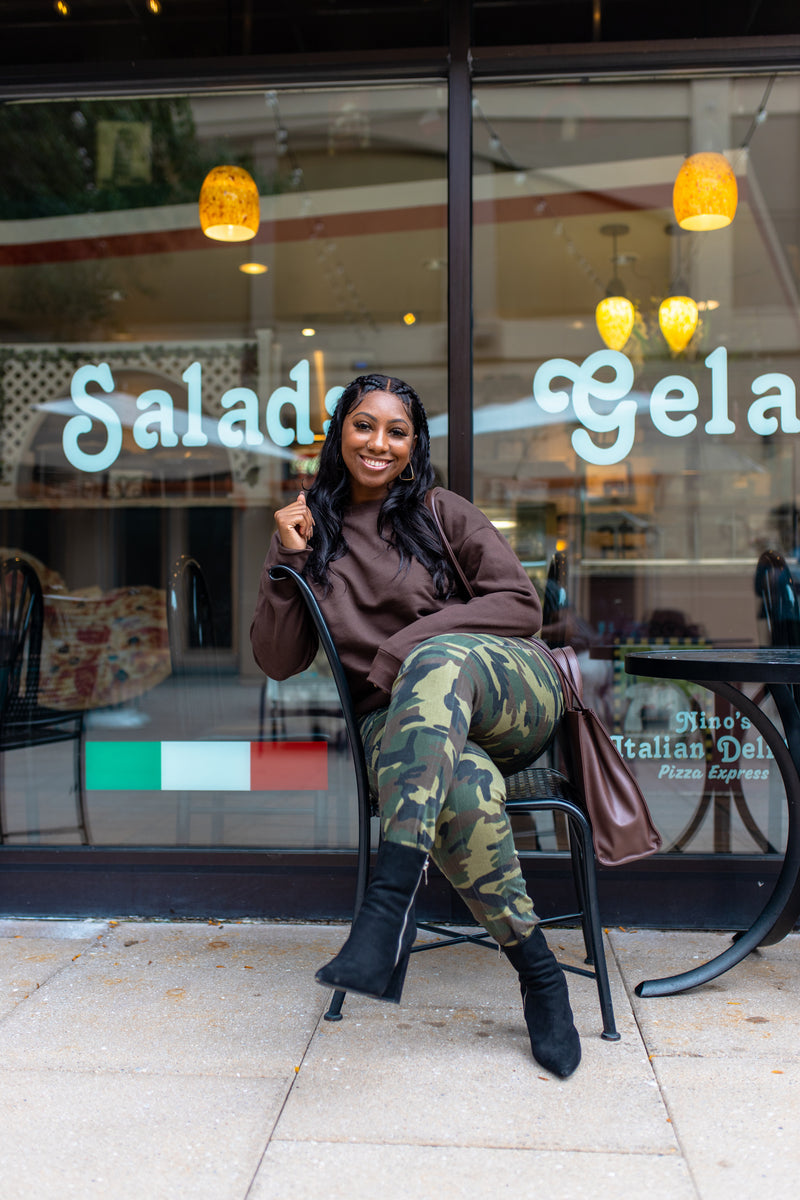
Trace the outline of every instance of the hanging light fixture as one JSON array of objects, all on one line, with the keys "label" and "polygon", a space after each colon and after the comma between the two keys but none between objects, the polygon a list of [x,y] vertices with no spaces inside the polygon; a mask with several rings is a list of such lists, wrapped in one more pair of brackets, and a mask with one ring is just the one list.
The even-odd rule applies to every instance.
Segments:
[{"label": "hanging light fixture", "polygon": [[[595,313],[596,326],[606,346],[613,350],[621,350],[628,340],[633,329],[635,317],[635,310],[631,301],[626,297],[623,283],[615,273],[608,286],[605,298],[597,305]],[[619,258],[617,251],[617,238],[629,233],[629,226],[622,224],[612,224],[600,227],[600,233],[613,239],[612,265],[616,273]]]},{"label": "hanging light fixture", "polygon": [[689,156],[682,165],[676,178],[673,191],[673,206],[676,220],[682,229],[693,231],[708,231],[725,227],[733,221],[736,211],[738,199],[738,187],[733,169],[725,156],[716,152],[701,152]]},{"label": "hanging light fixture", "polygon": [[694,300],[684,295],[672,295],[661,302],[658,313],[659,328],[673,353],[679,353],[686,348],[696,330],[699,316],[698,307]]},{"label": "hanging light fixture", "polygon": [[199,214],[202,231],[207,237],[224,242],[240,242],[254,238],[259,226],[259,198],[257,186],[248,172],[241,167],[230,165],[220,165],[210,171],[203,182],[199,200]]},{"label": "hanging light fixture", "polygon": [[681,276],[681,238],[683,234],[679,227],[671,224],[666,226],[664,231],[668,237],[678,236],[677,249],[677,268],[676,277],[670,289],[670,295],[660,303],[658,314],[659,326],[664,337],[671,350],[675,353],[681,353],[690,342],[698,325],[699,313],[698,306],[692,298],[686,294],[688,290]]}]

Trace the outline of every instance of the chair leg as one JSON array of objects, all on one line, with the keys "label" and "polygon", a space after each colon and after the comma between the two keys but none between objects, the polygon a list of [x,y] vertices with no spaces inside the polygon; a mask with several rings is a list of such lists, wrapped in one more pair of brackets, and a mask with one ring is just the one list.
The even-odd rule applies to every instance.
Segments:
[{"label": "chair leg", "polygon": [[582,869],[582,890],[585,898],[584,913],[585,931],[589,937],[589,953],[592,958],[603,1025],[602,1039],[612,1041],[620,1040],[620,1035],[616,1029],[603,943],[603,933],[599,917],[599,903],[595,862],[589,823],[582,815],[569,814],[570,840],[579,844]]},{"label": "chair leg", "polygon": [[5,751],[0,750],[0,845],[5,844],[6,837],[5,830]]},{"label": "chair leg", "polygon": [[589,910],[590,904],[585,885],[586,871],[582,838],[574,833],[572,824],[565,818],[569,832],[568,841],[568,846],[570,853],[573,881],[580,911],[585,953],[585,961],[587,965],[593,966],[595,962],[594,950],[589,920]]},{"label": "chair leg", "polygon": [[341,1010],[346,993],[342,990],[337,989],[333,993],[329,1007],[324,1015],[324,1019],[330,1021],[338,1021],[342,1019]]},{"label": "chair leg", "polygon": [[85,745],[84,738],[84,718],[80,717],[79,732],[76,740],[75,753],[76,799],[77,812],[82,844],[89,845],[91,841],[88,823],[84,782]]}]

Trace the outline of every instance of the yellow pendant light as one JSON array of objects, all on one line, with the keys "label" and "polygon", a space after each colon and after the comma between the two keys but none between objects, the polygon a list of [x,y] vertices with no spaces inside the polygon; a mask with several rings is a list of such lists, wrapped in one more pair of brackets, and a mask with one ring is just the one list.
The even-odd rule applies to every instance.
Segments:
[{"label": "yellow pendant light", "polygon": [[658,318],[660,329],[671,350],[679,354],[689,343],[697,327],[699,314],[697,305],[693,299],[684,295],[674,295],[663,300],[659,307]]},{"label": "yellow pendant light", "polygon": [[595,318],[598,331],[606,346],[613,350],[621,350],[627,342],[633,329],[635,317],[634,304],[624,296],[610,296],[600,301],[596,308]]},{"label": "yellow pendant light", "polygon": [[[608,285],[605,298],[600,301],[595,310],[596,325],[602,339],[608,348],[614,350],[621,350],[627,342],[632,332],[635,319],[635,307],[625,295],[623,282],[615,275]],[[610,224],[601,227],[599,233],[613,239],[612,265],[615,271],[620,260],[617,251],[617,238],[629,233],[629,226],[622,224]]]},{"label": "yellow pendant light", "polygon": [[248,172],[241,167],[230,165],[220,165],[210,171],[203,182],[199,200],[199,214],[202,231],[207,237],[224,242],[241,242],[254,238],[259,226],[259,198],[257,186]]},{"label": "yellow pendant light", "polygon": [[673,192],[673,206],[676,220],[681,228],[692,231],[707,231],[725,227],[733,221],[738,203],[738,189],[735,175],[725,155],[714,152],[701,152],[692,155],[685,160],[676,177]]}]

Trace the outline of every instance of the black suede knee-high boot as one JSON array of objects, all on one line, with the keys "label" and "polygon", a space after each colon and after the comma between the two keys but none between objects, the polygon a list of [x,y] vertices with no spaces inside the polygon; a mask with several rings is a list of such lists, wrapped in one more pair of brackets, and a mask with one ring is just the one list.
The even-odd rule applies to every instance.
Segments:
[{"label": "black suede knee-high boot", "polygon": [[525,1018],[528,1029],[533,1057],[545,1068],[561,1078],[566,1078],[574,1072],[581,1059],[580,1039],[575,1027],[564,973],[548,946],[540,927],[536,926],[532,934],[524,941],[514,946],[503,947],[504,952],[519,975]]},{"label": "black suede knee-high boot", "polygon": [[415,895],[428,857],[424,851],[383,840],[380,845],[373,874],[347,940],[339,953],[316,973],[315,979],[323,985],[360,993],[399,1004],[410,951],[416,936],[413,908]]}]

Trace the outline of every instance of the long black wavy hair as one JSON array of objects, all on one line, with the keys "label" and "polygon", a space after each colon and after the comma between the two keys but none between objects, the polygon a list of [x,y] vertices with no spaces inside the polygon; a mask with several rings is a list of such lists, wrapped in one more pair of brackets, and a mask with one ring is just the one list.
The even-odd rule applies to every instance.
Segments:
[{"label": "long black wavy hair", "polygon": [[408,568],[411,558],[415,558],[431,573],[436,594],[443,599],[455,592],[453,575],[443,549],[434,518],[425,503],[425,496],[434,483],[434,473],[430,460],[430,439],[425,409],[416,390],[403,381],[380,374],[358,376],[346,387],[335,408],[321,452],[319,470],[306,498],[315,522],[310,544],[311,552],[303,572],[313,582],[329,588],[329,565],[347,553],[348,547],[342,532],[343,518],[351,503],[350,478],[341,454],[342,433],[345,420],[364,395],[375,390],[390,393],[399,398],[411,421],[416,440],[410,458],[414,480],[397,479],[385,498],[378,514],[378,530],[381,536],[399,552],[401,571]]}]

